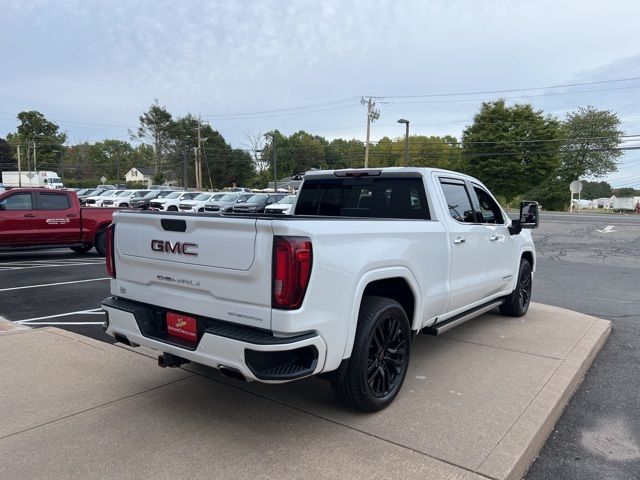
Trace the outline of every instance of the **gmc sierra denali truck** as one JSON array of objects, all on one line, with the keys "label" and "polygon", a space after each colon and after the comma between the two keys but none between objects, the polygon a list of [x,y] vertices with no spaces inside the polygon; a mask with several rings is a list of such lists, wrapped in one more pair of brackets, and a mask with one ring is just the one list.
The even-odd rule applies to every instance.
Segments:
[{"label": "gmc sierra denali truck", "polygon": [[496,307],[507,316],[524,316],[529,306],[536,257],[530,229],[538,226],[538,210],[536,202],[522,202],[519,220],[511,220],[481,181],[452,171],[424,168],[389,168],[307,172],[290,216],[117,212],[108,231],[106,263],[111,278],[111,296],[102,303],[107,315],[106,332],[120,342],[133,346],[142,345],[158,350],[160,366],[176,366],[189,361],[215,367],[223,374],[250,381],[279,383],[319,374],[329,379],[337,397],[351,407],[365,411],[378,411],[391,403],[402,386],[409,363],[412,338],[420,332],[436,335]]}]

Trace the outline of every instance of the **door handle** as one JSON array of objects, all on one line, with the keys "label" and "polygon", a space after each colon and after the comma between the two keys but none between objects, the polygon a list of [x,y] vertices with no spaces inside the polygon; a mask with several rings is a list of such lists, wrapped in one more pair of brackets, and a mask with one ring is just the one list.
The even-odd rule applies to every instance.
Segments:
[{"label": "door handle", "polygon": [[494,242],[502,239],[503,237],[502,235],[498,235],[496,234],[492,236],[488,239],[492,242]]},{"label": "door handle", "polygon": [[24,217],[27,218],[35,218],[36,216],[35,214],[29,213],[30,214],[25,214]]},{"label": "door handle", "polygon": [[453,243],[457,245],[465,243],[467,241],[463,238],[457,238],[453,240]]},{"label": "door handle", "polygon": [[72,218],[77,217],[77,214],[72,213],[65,215],[69,218]]}]

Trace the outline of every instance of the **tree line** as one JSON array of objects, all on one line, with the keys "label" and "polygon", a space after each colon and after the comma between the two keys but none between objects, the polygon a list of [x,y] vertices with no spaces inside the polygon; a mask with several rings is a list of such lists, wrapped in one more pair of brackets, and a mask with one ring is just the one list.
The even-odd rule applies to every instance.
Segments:
[{"label": "tree line", "polygon": [[[106,139],[100,142],[66,145],[67,137],[56,124],[37,111],[19,112],[17,131],[0,140],[0,169],[15,170],[19,148],[23,169],[51,170],[57,171],[68,185],[94,184],[104,175],[112,183],[122,183],[125,174],[131,167],[152,167],[156,173],[153,181],[195,187],[194,155],[201,154],[204,188],[217,189],[235,184],[263,189],[273,177],[274,145],[277,156],[277,171],[279,179],[312,169],[358,168],[364,166],[365,144],[357,139],[328,139],[302,130],[286,135],[277,130],[268,131],[269,139],[260,133],[246,133],[243,148],[233,148],[219,132],[193,115],[174,116],[156,100],[140,117],[138,128],[129,132],[128,139]],[[536,109],[530,104],[507,105],[504,100],[483,103],[470,125],[465,128],[460,139],[453,136],[412,135],[409,140],[408,165],[443,168],[467,173],[480,179],[504,202],[515,202],[524,197],[541,202],[547,209],[565,209],[569,202],[568,184],[574,179],[587,179],[582,198],[589,198],[589,189],[601,196],[610,196],[613,192],[610,185],[596,180],[617,169],[624,147],[624,137],[616,112],[589,107],[580,108],[560,119]],[[394,138],[384,137],[370,146],[368,165],[373,168],[404,165],[404,137]]]}]

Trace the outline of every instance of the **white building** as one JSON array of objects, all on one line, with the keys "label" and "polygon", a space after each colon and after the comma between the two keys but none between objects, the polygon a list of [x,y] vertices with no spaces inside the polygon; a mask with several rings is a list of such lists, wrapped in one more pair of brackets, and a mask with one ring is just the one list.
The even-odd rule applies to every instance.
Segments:
[{"label": "white building", "polygon": [[154,174],[154,168],[138,168],[134,167],[125,174],[125,180],[128,182],[140,182],[148,184],[146,185],[151,185]]}]

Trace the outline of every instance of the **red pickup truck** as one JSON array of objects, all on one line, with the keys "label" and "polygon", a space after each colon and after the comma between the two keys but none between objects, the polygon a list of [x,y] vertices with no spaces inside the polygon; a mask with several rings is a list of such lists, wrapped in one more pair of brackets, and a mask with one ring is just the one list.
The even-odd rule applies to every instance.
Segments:
[{"label": "red pickup truck", "polygon": [[85,253],[95,247],[98,254],[105,256],[105,230],[112,220],[113,209],[105,208],[81,208],[76,193],[71,191],[59,191],[34,188],[20,188],[0,192],[0,251],[21,248],[56,248],[68,247],[78,253]]}]

